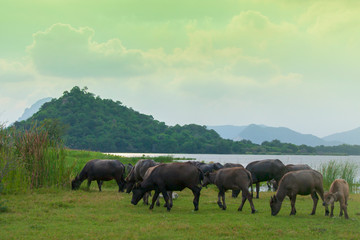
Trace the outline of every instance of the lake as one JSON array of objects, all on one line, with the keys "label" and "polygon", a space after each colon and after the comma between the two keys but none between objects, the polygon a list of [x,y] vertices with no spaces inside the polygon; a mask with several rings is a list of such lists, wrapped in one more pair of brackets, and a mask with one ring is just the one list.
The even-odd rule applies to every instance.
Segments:
[{"label": "lake", "polygon": [[281,160],[285,164],[307,164],[314,169],[319,169],[321,164],[325,164],[330,161],[341,162],[348,162],[356,164],[358,166],[357,179],[358,182],[360,179],[360,156],[335,156],[313,155],[255,155],[221,154],[165,154],[143,153],[111,153],[111,154],[128,157],[138,157],[145,156],[150,158],[160,156],[171,156],[175,158],[180,158],[193,159],[197,161],[211,162],[230,163],[241,163],[245,168],[248,163],[256,160],[271,159],[277,159]]}]

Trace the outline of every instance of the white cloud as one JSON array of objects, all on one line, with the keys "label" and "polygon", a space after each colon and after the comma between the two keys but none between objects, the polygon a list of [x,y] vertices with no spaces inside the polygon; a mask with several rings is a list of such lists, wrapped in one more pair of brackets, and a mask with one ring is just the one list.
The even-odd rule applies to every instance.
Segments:
[{"label": "white cloud", "polygon": [[98,43],[93,40],[94,30],[88,27],[84,27],[76,29],[70,25],[58,23],[53,25],[44,32],[38,32],[33,35],[34,40],[32,45],[28,47],[28,51],[36,69],[42,74],[66,77],[117,77],[117,78],[147,74],[152,71],[150,64],[144,57],[141,51],[137,50],[127,50],[118,39],[111,39],[104,43]]}]

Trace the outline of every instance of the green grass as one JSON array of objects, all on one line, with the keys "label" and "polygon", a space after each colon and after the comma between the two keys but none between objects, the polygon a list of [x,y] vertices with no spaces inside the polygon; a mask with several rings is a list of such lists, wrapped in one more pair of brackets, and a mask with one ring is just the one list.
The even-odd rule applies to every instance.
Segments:
[{"label": "green grass", "polygon": [[252,215],[247,201],[241,213],[237,211],[241,199],[232,199],[230,190],[226,196],[228,209],[224,211],[217,206],[217,192],[214,187],[204,188],[201,193],[199,211],[193,212],[192,193],[188,189],[179,193],[179,198],[175,200],[173,209],[168,213],[164,207],[155,207],[154,210],[150,210],[140,202],[137,206],[130,205],[131,195],[124,193],[118,193],[115,187],[104,184],[103,192],[98,192],[96,184],[92,184],[89,191],[80,190],[75,191],[56,189],[40,189],[26,194],[9,194],[0,196],[7,202],[8,211],[0,214],[0,239],[143,239],[264,239],[358,239],[360,232],[360,195],[351,193],[348,205],[350,220],[338,217],[339,211],[338,202],[336,205],[334,218],[325,217],[323,207],[319,201],[316,215],[310,216],[312,201],[310,196],[298,196],[296,204],[297,210],[297,216],[289,216],[290,210],[290,201],[286,199],[278,216],[270,216],[269,198],[274,193],[268,192],[260,193],[260,199],[254,199],[254,204],[258,212]]}]

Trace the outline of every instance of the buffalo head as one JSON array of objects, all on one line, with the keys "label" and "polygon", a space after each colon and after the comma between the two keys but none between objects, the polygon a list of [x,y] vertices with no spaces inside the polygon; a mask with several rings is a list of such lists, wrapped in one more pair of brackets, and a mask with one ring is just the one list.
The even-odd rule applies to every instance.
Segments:
[{"label": "buffalo head", "polygon": [[270,199],[271,215],[273,216],[277,215],[281,208],[282,202],[277,199],[276,195],[275,195]]}]

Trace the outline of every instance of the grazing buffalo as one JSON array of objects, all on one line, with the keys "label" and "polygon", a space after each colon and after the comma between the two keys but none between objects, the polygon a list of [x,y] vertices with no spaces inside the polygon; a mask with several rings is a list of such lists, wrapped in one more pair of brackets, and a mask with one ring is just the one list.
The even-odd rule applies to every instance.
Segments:
[{"label": "grazing buffalo", "polygon": [[326,210],[326,215],[330,214],[329,213],[328,209],[328,205],[331,205],[331,210],[330,217],[333,217],[334,203],[339,200],[340,206],[340,218],[343,214],[343,210],[344,211],[345,217],[346,219],[350,218],[348,217],[347,208],[347,203],[349,196],[349,186],[347,182],[343,179],[337,179],[335,180],[334,180],[330,187],[329,192],[325,192],[323,206],[325,206]]},{"label": "grazing buffalo", "polygon": [[293,171],[286,174],[283,177],[280,181],[279,188],[277,191],[276,195],[272,196],[270,201],[271,213],[273,216],[277,215],[281,208],[282,203],[285,197],[288,196],[291,202],[291,211],[290,215],[295,215],[296,213],[295,204],[297,195],[311,195],[313,202],[313,207],[311,215],[314,215],[316,210],[318,199],[317,193],[319,194],[322,200],[324,200],[323,193],[324,195],[323,186],[323,179],[322,174],[314,170],[300,170],[298,171]]},{"label": "grazing buffalo", "polygon": [[200,185],[203,178],[203,174],[201,170],[192,163],[188,162],[184,163],[176,163],[162,164],[152,169],[152,170],[148,175],[138,186],[134,187],[133,192],[133,196],[131,202],[132,204],[136,205],[146,192],[153,190],[155,191],[150,208],[151,210],[154,206],[154,204],[160,192],[163,194],[166,204],[168,212],[172,209],[169,203],[169,196],[166,191],[180,191],[187,187],[192,190],[194,197],[193,203],[196,211],[198,210],[199,198],[200,197],[201,185]]},{"label": "grazing buffalo", "polygon": [[[130,193],[133,188],[135,183],[143,181],[145,174],[150,167],[156,166],[160,163],[158,163],[151,159],[142,159],[137,162],[128,175],[125,180],[126,180],[127,186],[127,193]],[[148,205],[148,198],[150,194],[151,193],[146,193],[143,198],[144,204]]]},{"label": "grazing buffalo", "polygon": [[97,159],[88,161],[80,173],[75,178],[72,182],[72,189],[75,190],[79,188],[82,182],[86,179],[88,180],[88,187],[90,187],[91,181],[96,180],[98,184],[99,190],[100,192],[103,181],[107,181],[115,179],[119,187],[119,192],[124,190],[125,185],[125,181],[123,176],[125,171],[124,165],[120,162],[116,160],[106,160]]},{"label": "grazing buffalo", "polygon": [[[224,164],[223,168],[228,168],[239,167],[243,167],[243,165],[242,164],[234,163],[227,163],[225,164]],[[232,190],[232,196],[233,198],[237,198],[238,194],[239,196],[240,191],[238,190]]]},{"label": "grazing buffalo", "polygon": [[208,164],[200,162],[195,162],[195,164],[205,175],[205,173],[215,171],[220,169],[223,168],[223,165],[219,163],[208,163]]},{"label": "grazing buffalo", "polygon": [[[310,170],[312,169],[309,165],[305,164],[288,164],[286,165],[285,166],[286,172],[296,171],[301,170]],[[278,187],[278,182],[274,179],[267,181],[268,189],[271,190],[271,185],[273,189],[275,191],[276,191]]]},{"label": "grazing buffalo", "polygon": [[[251,172],[252,176],[253,183],[256,184],[256,198],[259,198],[260,182],[267,181],[273,179],[274,179],[278,182],[286,172],[285,166],[280,160],[276,159],[268,159],[266,160],[262,160],[256,161],[249,163],[246,167],[247,170]],[[253,195],[253,189],[251,185],[251,192]]]},{"label": "grazing buffalo", "polygon": [[[218,204],[221,209],[226,210],[225,193],[227,189],[242,191],[242,202],[237,211],[242,211],[243,206],[247,198],[249,200],[252,212],[253,214],[256,211],[253,204],[251,195],[248,189],[251,184],[252,184],[252,180],[251,173],[242,167],[234,167],[232,168],[224,168],[217,171],[216,172],[206,173],[203,182],[203,186],[210,184],[214,184],[218,187],[219,191],[218,196]],[[220,201],[222,197],[222,202]]]}]

